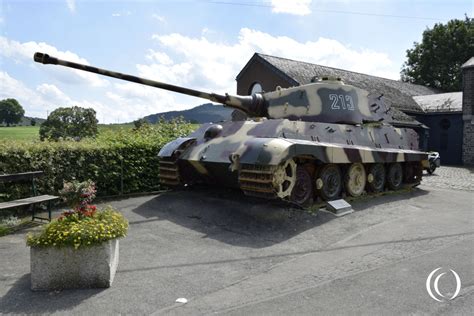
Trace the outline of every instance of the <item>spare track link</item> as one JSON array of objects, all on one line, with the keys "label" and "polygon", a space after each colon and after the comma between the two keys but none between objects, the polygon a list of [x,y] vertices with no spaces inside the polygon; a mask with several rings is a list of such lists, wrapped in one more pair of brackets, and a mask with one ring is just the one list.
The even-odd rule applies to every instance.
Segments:
[{"label": "spare track link", "polygon": [[278,197],[273,186],[274,175],[275,167],[271,166],[245,165],[242,165],[239,175],[238,179],[240,188],[244,193],[245,195],[269,199],[274,199]]},{"label": "spare track link", "polygon": [[169,158],[161,158],[159,162],[159,172],[160,184],[162,184],[168,186],[177,186],[181,184],[181,182],[179,172],[179,168],[177,164],[177,160],[176,160]]}]

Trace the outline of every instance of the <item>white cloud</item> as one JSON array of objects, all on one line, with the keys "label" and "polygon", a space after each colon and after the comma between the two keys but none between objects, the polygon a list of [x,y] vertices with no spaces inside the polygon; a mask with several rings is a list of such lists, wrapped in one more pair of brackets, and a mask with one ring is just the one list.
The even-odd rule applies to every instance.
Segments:
[{"label": "white cloud", "polygon": [[[55,47],[43,42],[38,43],[33,41],[21,43],[16,41],[7,39],[6,37],[0,36],[0,55],[9,58],[18,63],[29,62],[33,65],[33,56],[35,52],[43,52],[62,59],[85,64],[89,64],[87,60],[70,51],[60,51]],[[72,69],[67,69],[63,67],[44,65],[39,67],[60,82],[75,84],[89,84],[93,86],[100,87],[108,85],[108,81],[94,74]]]},{"label": "white cloud", "polygon": [[131,11],[126,11],[122,12],[118,12],[112,13],[112,16],[115,17],[130,16],[132,14]]},{"label": "white cloud", "polygon": [[76,9],[76,7],[75,0],[66,0],[67,6],[70,11],[74,13]]},{"label": "white cloud", "polygon": [[170,57],[165,53],[161,52],[157,52],[151,49],[149,49],[148,52],[149,52],[146,56],[146,58],[152,61],[155,61],[161,64],[165,65],[169,65],[173,63]]},{"label": "white cloud", "polygon": [[375,75],[396,79],[398,78],[398,70],[392,63],[387,54],[365,49],[354,49],[335,40],[320,38],[314,41],[300,42],[285,36],[274,36],[270,34],[254,30],[243,28],[240,32],[237,41],[232,44],[221,42],[213,42],[204,37],[194,38],[175,33],[164,35],[153,35],[167,55],[175,57],[171,64],[168,60],[164,63],[156,60],[153,64],[137,65],[139,73],[155,79],[172,83],[186,85],[194,88],[221,93],[228,92],[235,93],[235,77],[252,55],[256,52],[329,66]]},{"label": "white cloud", "polygon": [[162,23],[165,23],[166,21],[166,19],[162,16],[159,15],[155,13],[153,15],[152,13],[152,18],[157,20],[158,21]]},{"label": "white cloud", "polygon": [[[130,121],[144,116],[161,112],[181,109],[186,108],[186,104],[180,103],[180,101],[176,99],[176,95],[171,92],[169,92],[154,88],[127,82],[125,83],[117,83],[113,85],[113,89],[108,91],[106,95],[109,100],[108,103],[113,104],[116,109],[120,110],[124,113],[125,121]],[[196,103],[192,103],[194,106]]]},{"label": "white cloud", "polygon": [[[73,99],[68,96],[55,85],[46,83],[38,85],[35,90],[27,87],[20,81],[10,76],[8,73],[0,71],[0,85],[3,89],[0,89],[0,99],[11,98],[16,98],[24,108],[27,116],[40,117],[45,118],[48,113],[59,107],[63,107],[76,105],[87,108],[93,108],[97,113],[97,118],[102,124],[105,118],[105,123],[126,122],[132,121],[130,118],[136,118],[156,112],[145,112],[153,109],[148,108],[143,110],[132,107],[124,108],[118,107],[114,102],[106,105],[95,100],[80,99],[80,100]],[[133,112],[138,112],[138,115]]]},{"label": "white cloud", "polygon": [[297,15],[307,15],[311,13],[310,7],[312,0],[294,0],[290,1],[286,0],[272,0],[271,3],[273,13],[283,13]]},{"label": "white cloud", "polygon": [[10,98],[14,98],[18,100],[23,106],[28,113],[38,113],[42,110],[39,108],[43,107],[42,101],[40,97],[33,91],[28,88],[21,82],[17,80],[12,77],[6,72],[0,71],[0,99]]},{"label": "white cloud", "polygon": [[67,106],[71,105],[72,101],[69,97],[53,84],[42,84],[38,86],[37,86],[36,90],[44,99],[53,104],[55,104],[59,106]]},{"label": "white cloud", "polygon": [[[311,41],[301,42],[285,36],[274,36],[264,32],[243,28],[236,39],[230,43],[212,40],[205,36],[191,37],[176,33],[168,34],[157,34],[152,37],[156,42],[153,48],[144,52],[144,61],[137,64],[135,73],[143,77],[203,91],[221,93],[236,93],[235,77],[253,54],[257,52],[375,75],[394,79],[398,78],[398,67],[394,66],[387,54],[366,49],[354,48],[331,39],[321,38]],[[165,111],[178,110],[205,103],[204,99],[183,96],[179,94],[128,82],[113,83],[100,90],[104,97],[99,101],[90,96],[78,94],[81,98],[73,98],[64,93],[61,89],[65,82],[58,74],[54,74],[57,82],[45,82],[32,89],[4,73],[0,73],[0,97],[14,97],[27,106],[27,114],[45,116],[45,111],[58,106],[76,105],[92,107],[98,112],[97,119],[109,122],[128,122],[143,116]],[[71,52],[61,52],[48,44],[31,42],[20,43],[0,37],[0,55],[21,62],[31,60],[34,50],[45,51],[61,58],[87,63],[84,59]],[[67,73],[61,74],[71,81],[93,85],[98,78],[88,80],[66,69]],[[37,66],[44,70],[55,66]],[[76,87],[87,91],[87,87]]]}]

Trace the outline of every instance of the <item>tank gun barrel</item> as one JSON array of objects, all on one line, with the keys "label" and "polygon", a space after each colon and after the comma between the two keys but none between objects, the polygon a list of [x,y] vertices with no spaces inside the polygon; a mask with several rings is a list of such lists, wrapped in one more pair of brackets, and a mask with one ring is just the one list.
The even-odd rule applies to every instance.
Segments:
[{"label": "tank gun barrel", "polygon": [[265,102],[261,94],[255,94],[251,96],[240,96],[227,94],[223,95],[214,93],[209,93],[201,91],[165,83],[109,70],[87,65],[64,60],[43,53],[37,52],[34,55],[34,61],[43,64],[50,64],[63,66],[106,76],[136,83],[150,86],[179,93],[206,99],[215,102],[220,103],[226,106],[238,109],[244,112],[250,116],[264,116],[266,112]]}]

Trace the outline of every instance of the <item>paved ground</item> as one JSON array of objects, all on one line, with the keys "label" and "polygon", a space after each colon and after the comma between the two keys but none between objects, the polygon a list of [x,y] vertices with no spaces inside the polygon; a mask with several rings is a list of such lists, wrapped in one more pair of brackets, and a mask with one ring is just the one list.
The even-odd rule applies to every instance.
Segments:
[{"label": "paved ground", "polygon": [[[30,292],[29,287],[29,250],[24,244],[24,232],[0,238],[0,313],[115,314],[119,313],[168,315],[249,314],[455,314],[474,314],[474,255],[473,174],[467,169],[442,167],[413,192],[354,202],[355,213],[339,218],[323,211],[313,215],[278,205],[247,199],[233,192],[201,190],[168,193],[160,195],[128,199],[110,203],[122,210],[131,223],[129,236],[121,241],[120,264],[113,287],[105,290],[73,290],[57,292]],[[428,296],[425,286],[427,275],[437,267],[456,270],[462,282],[460,294],[453,301],[437,302]],[[447,296],[454,293],[454,277],[449,273],[439,280],[439,291]],[[174,302],[180,296],[190,301],[183,305]]]},{"label": "paved ground", "polygon": [[424,174],[423,183],[424,185],[429,186],[459,190],[474,191],[474,168],[450,167],[440,167],[435,170],[434,174],[430,175],[428,174]]}]

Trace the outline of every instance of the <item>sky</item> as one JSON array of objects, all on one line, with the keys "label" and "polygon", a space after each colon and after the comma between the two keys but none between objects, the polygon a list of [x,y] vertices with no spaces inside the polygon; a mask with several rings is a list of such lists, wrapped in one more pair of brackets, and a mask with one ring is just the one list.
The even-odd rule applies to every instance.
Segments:
[{"label": "sky", "polygon": [[33,53],[38,51],[60,58],[209,92],[236,94],[236,76],[255,52],[309,62],[399,80],[402,64],[406,59],[406,50],[413,47],[413,43],[421,41],[423,31],[437,23],[445,23],[451,19],[463,19],[465,14],[472,18],[474,10],[474,0],[368,0],[360,1],[338,0],[209,0],[102,1],[56,0],[44,1],[0,0],[0,99],[15,98],[23,105],[27,116],[44,118],[57,107],[75,105],[95,108],[100,123],[125,123],[154,113],[191,108],[207,101],[136,84],[51,65],[44,65],[33,62]]}]

